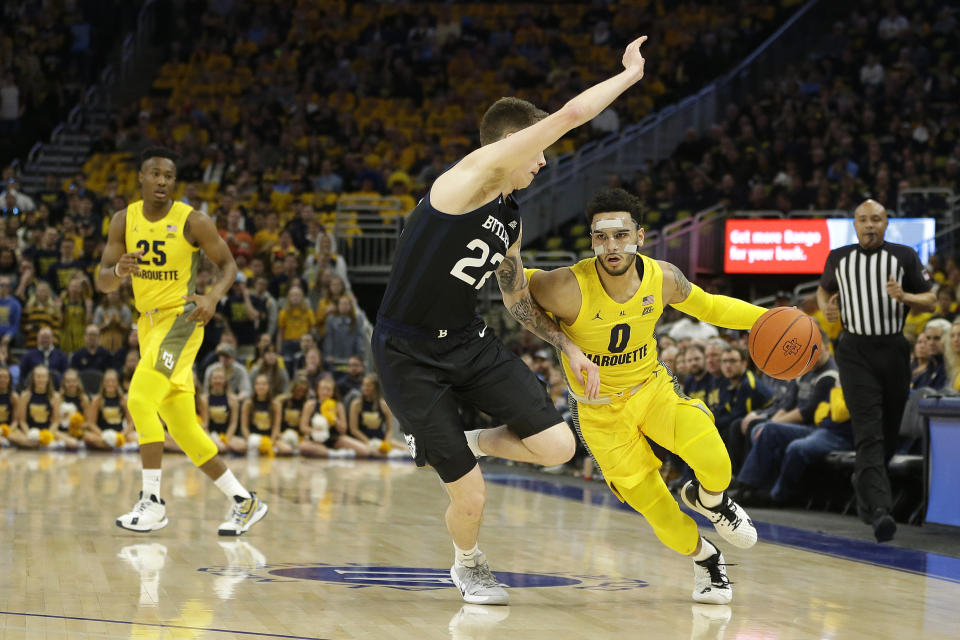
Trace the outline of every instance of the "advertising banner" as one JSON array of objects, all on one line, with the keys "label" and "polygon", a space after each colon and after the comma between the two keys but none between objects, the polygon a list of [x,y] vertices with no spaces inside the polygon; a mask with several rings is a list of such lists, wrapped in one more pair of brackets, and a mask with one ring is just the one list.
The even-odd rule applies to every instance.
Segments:
[{"label": "advertising banner", "polygon": [[[724,272],[729,273],[802,274],[821,274],[830,249],[858,242],[852,218],[812,219],[796,218],[770,219],[729,219],[725,221]],[[895,218],[890,220],[884,240],[913,247],[917,250],[924,264],[929,260],[935,233],[935,220],[931,218]]]}]

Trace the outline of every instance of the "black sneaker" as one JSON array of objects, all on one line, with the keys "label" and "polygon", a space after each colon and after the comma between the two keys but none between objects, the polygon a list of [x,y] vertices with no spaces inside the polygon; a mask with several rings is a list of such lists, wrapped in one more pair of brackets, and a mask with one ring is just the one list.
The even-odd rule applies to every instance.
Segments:
[{"label": "black sneaker", "polygon": [[874,512],[872,523],[876,540],[880,543],[889,541],[893,539],[896,531],[896,524],[893,518],[888,511],[882,508],[876,508]]}]

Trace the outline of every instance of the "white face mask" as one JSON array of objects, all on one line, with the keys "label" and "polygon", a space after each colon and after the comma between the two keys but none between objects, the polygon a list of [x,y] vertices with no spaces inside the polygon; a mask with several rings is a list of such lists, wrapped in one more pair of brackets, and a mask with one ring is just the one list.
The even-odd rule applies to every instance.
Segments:
[{"label": "white face mask", "polygon": [[[624,221],[617,218],[603,218],[594,221],[591,234],[594,244],[593,248],[596,255],[601,256],[607,253],[606,247],[611,238],[617,247],[610,253],[636,254],[638,250],[638,245],[629,241],[633,231],[624,225]],[[610,234],[604,231],[608,229],[615,230]],[[603,236],[602,242],[598,239]]]}]

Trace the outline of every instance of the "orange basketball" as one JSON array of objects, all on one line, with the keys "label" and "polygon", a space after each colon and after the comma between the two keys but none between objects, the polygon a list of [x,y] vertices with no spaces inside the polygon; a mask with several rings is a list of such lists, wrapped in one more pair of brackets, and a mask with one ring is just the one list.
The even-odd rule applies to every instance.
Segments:
[{"label": "orange basketball", "polygon": [[785,380],[798,378],[814,366],[823,347],[819,328],[815,320],[795,307],[777,307],[766,312],[759,318],[750,331],[749,340],[749,351],[754,362],[761,371],[774,378]]}]

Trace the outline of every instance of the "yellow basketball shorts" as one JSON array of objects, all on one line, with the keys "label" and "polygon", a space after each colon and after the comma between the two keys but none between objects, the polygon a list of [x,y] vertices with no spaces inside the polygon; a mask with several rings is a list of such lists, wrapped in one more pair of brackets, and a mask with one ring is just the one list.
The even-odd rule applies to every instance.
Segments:
[{"label": "yellow basketball shorts", "polygon": [[686,396],[675,379],[662,366],[658,366],[639,390],[629,397],[613,397],[610,404],[577,403],[577,418],[583,439],[602,470],[608,486],[622,499],[618,488],[626,489],[637,485],[661,464],[644,436],[648,437],[665,448],[678,454],[689,464],[707,491],[724,491],[729,484],[731,471],[729,456],[716,428],[712,414],[703,402]]},{"label": "yellow basketball shorts", "polygon": [[178,391],[194,393],[193,368],[196,356],[203,339],[204,332],[203,325],[185,319],[195,309],[194,305],[190,304],[186,308],[161,311],[140,316],[137,327],[141,358],[138,368],[146,368],[159,372],[170,381],[170,392]]},{"label": "yellow basketball shorts", "polygon": [[217,454],[217,447],[198,422],[196,415],[193,369],[195,358],[203,337],[203,326],[185,319],[194,308],[192,304],[185,309],[142,315],[138,323],[141,359],[132,379],[127,404],[142,445],[165,441],[161,417],[169,433],[194,464],[200,466]]}]

